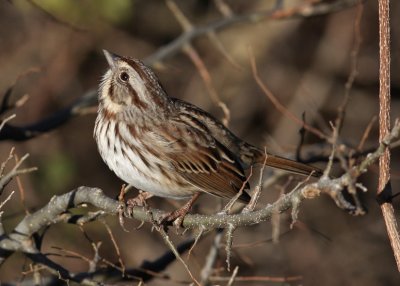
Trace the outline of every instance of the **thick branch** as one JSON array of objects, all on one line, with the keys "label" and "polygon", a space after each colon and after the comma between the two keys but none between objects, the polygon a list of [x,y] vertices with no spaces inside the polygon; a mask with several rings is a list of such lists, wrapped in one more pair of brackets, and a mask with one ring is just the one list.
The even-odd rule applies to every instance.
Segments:
[{"label": "thick branch", "polygon": [[[106,214],[117,214],[120,205],[119,201],[109,198],[99,188],[80,187],[63,195],[53,197],[46,206],[32,214],[27,215],[10,234],[3,233],[0,239],[0,264],[13,252],[21,251],[34,262],[40,264],[51,273],[59,275],[61,279],[75,281],[88,285],[97,285],[98,283],[81,274],[73,274],[41,253],[35,246],[33,236],[48,226],[61,222],[83,223],[94,220]],[[241,226],[256,224],[269,219],[273,214],[280,213],[292,207],[292,213],[297,213],[302,200],[317,197],[321,192],[328,194],[340,208],[351,211],[357,208],[345,200],[342,194],[344,189],[354,183],[357,178],[366,171],[370,165],[377,161],[391,143],[399,137],[400,129],[400,121],[396,120],[392,130],[382,141],[378,149],[369,155],[358,165],[353,167],[340,177],[332,180],[326,176],[315,182],[296,189],[282,196],[275,202],[259,210],[231,215],[222,214],[210,215],[203,215],[195,214],[186,216],[182,224],[184,228],[194,228],[206,230],[218,228],[225,228],[234,229]],[[159,210],[136,207],[131,215],[125,215],[142,221],[151,222],[158,221],[165,213]],[[67,211],[83,204],[91,204],[100,210],[82,217],[73,216]]]},{"label": "thick branch", "polygon": [[[206,229],[223,228],[233,225],[236,227],[249,225],[258,223],[269,219],[276,210],[283,212],[291,207],[300,200],[312,197],[320,192],[324,192],[330,195],[331,197],[338,196],[344,188],[362,174],[366,172],[369,166],[376,162],[386,149],[388,145],[399,137],[400,129],[400,121],[397,119],[392,130],[382,141],[380,145],[375,152],[371,153],[358,165],[354,167],[337,179],[322,178],[316,182],[304,186],[284,195],[275,202],[259,210],[247,213],[243,213],[230,215],[198,215],[200,214],[187,215],[183,221],[183,227],[188,228],[197,228],[201,227]],[[32,214],[25,217],[17,226],[9,238],[20,241],[33,235],[44,227],[64,220],[67,221],[71,219],[71,216],[62,216],[70,209],[78,206],[82,204],[91,204],[106,213],[111,214],[117,214],[118,210],[119,202],[106,196],[101,189],[82,186],[65,194],[58,196],[54,196],[46,206]],[[151,222],[159,219],[165,212],[155,209],[150,209],[150,211],[140,207],[134,207],[132,217],[141,221]],[[4,240],[0,242],[0,247],[5,247]]]}]

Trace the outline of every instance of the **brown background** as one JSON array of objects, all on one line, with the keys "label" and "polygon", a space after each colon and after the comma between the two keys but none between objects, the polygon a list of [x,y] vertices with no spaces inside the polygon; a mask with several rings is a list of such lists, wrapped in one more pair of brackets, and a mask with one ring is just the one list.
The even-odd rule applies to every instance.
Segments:
[{"label": "brown background", "polygon": [[[299,127],[275,109],[255,83],[249,64],[248,47],[253,50],[261,77],[280,101],[299,117],[305,111],[307,121],[327,132],[330,121],[334,120],[345,91],[344,86],[350,72],[351,51],[354,43],[354,26],[356,7],[333,14],[305,19],[276,20],[232,26],[218,33],[219,38],[228,53],[242,69],[235,68],[205,36],[195,39],[194,45],[209,71],[218,94],[231,110],[231,130],[248,141],[280,154],[293,154],[299,140]],[[17,117],[11,123],[21,125],[32,123],[70,104],[98,85],[99,80],[107,67],[101,52],[103,48],[127,56],[145,58],[178,36],[182,30],[163,1],[103,1],[43,1],[42,7],[58,19],[85,30],[78,31],[57,21],[25,1],[0,1],[0,95],[28,68],[37,67],[42,71],[20,79],[13,93],[13,99],[29,93],[29,102],[16,110]],[[398,285],[399,279],[379,207],[375,200],[378,167],[374,166],[361,180],[370,191],[361,195],[369,213],[362,217],[353,217],[338,209],[330,199],[324,196],[303,203],[299,218],[302,223],[281,237],[279,244],[268,242],[235,249],[232,265],[239,265],[239,276],[303,276],[303,281],[291,283],[297,285]],[[17,154],[32,154],[25,165],[40,167],[37,172],[21,177],[29,210],[40,209],[54,194],[61,194],[81,185],[101,187],[109,196],[116,197],[122,184],[101,161],[92,136],[95,114],[76,117],[56,130],[26,142],[0,141],[0,161],[6,158],[11,147],[15,145]],[[378,112],[378,18],[376,1],[366,1],[361,24],[362,44],[358,55],[359,73],[353,86],[340,141],[351,146],[357,145],[368,123]],[[168,93],[193,103],[221,118],[222,112],[212,101],[198,72],[188,57],[179,52],[162,62],[156,72]],[[113,216],[108,221],[112,228],[122,252],[122,258],[127,267],[137,267],[144,260],[156,259],[167,249],[161,238],[146,225],[138,231],[123,232]],[[90,257],[92,253],[90,246],[76,226],[62,224],[51,227],[46,235],[43,248],[45,252],[57,252],[53,246],[69,249]],[[399,78],[399,4],[392,0],[392,118],[400,115]],[[211,1],[176,1],[193,25],[202,25],[222,17]],[[267,222],[256,226],[239,229],[234,235],[234,245],[246,244],[271,238],[271,224]],[[118,260],[105,228],[99,223],[92,223],[84,227],[95,241],[103,241],[100,254],[111,261]],[[17,281],[28,266],[20,254],[15,254],[0,268],[0,281]],[[25,215],[17,194],[6,206],[3,218],[6,229],[10,229]],[[214,234],[210,234],[195,248],[189,264],[196,276],[200,272]],[[244,1],[226,1],[237,14],[271,8],[272,1]],[[181,264],[175,262],[166,271],[173,279],[165,281],[154,279],[149,285],[176,285],[176,280],[189,280]],[[399,191],[400,166],[398,150],[392,150],[392,186],[395,193]],[[213,214],[219,207],[219,200],[206,196],[197,204],[196,211]],[[88,265],[80,259],[54,258],[71,271],[85,271]],[[281,189],[274,187],[263,191],[261,205],[277,198]],[[155,207],[170,209],[178,203],[156,198],[149,203]],[[376,147],[378,130],[376,122],[365,147]],[[287,232],[290,224],[289,213],[281,216],[281,232]],[[322,142],[313,135],[306,134],[306,144]],[[7,188],[1,199],[17,187],[14,181]],[[218,267],[224,267],[225,253],[222,248]],[[237,282],[237,285],[261,285],[261,282]],[[399,218],[399,199],[394,199],[394,207]],[[284,1],[286,5],[297,5],[303,1]],[[176,243],[191,235],[187,233],[184,237],[174,236]],[[340,174],[340,167],[335,165],[335,173]],[[140,222],[131,222],[131,228]],[[222,271],[220,275],[231,275]]]}]

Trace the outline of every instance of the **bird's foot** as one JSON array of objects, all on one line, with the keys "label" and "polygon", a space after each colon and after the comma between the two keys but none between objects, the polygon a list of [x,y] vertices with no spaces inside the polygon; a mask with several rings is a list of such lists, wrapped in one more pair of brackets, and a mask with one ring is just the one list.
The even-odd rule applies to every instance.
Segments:
[{"label": "bird's foot", "polygon": [[165,214],[160,217],[157,222],[160,225],[164,225],[164,226],[168,225],[172,223],[175,227],[179,228],[181,226],[184,219],[187,214],[191,209],[194,203],[198,198],[200,194],[201,193],[195,193],[192,197],[185,205],[178,209],[174,211]]},{"label": "bird's foot", "polygon": [[124,221],[125,213],[127,217],[132,217],[134,207],[147,207],[146,199],[152,198],[153,194],[143,191],[139,190],[139,194],[136,197],[128,199],[125,204],[125,200],[124,197],[126,193],[126,191],[125,186],[122,186],[122,188],[118,197],[119,203],[118,212],[119,218],[119,222],[121,226],[124,231],[128,232],[128,230],[126,229],[124,224],[125,220]]},{"label": "bird's foot", "polygon": [[136,197],[128,199],[126,204],[127,206],[127,211],[129,215],[132,215],[133,213],[133,208],[137,206],[140,207],[147,207],[147,203],[146,200],[154,196],[154,195],[148,192],[140,190],[138,195]]}]

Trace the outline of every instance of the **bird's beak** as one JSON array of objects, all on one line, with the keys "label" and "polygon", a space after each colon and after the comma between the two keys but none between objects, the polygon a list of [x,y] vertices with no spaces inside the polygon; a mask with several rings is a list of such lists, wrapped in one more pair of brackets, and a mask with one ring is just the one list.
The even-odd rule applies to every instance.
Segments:
[{"label": "bird's beak", "polygon": [[122,58],[116,54],[115,54],[103,49],[103,52],[110,67],[112,69],[116,67],[116,62]]}]

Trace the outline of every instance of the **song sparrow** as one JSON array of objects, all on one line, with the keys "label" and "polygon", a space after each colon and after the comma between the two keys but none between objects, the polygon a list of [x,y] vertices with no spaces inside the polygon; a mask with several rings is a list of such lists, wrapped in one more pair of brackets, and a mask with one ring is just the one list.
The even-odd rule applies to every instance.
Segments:
[{"label": "song sparrow", "polygon": [[[185,205],[183,213],[187,212],[193,202],[201,191],[202,192],[229,199],[233,198],[242,187],[246,179],[244,171],[254,164],[263,163],[265,158],[265,152],[241,140],[210,114],[191,104],[168,96],[153,71],[137,59],[119,56],[103,50],[110,68],[105,74],[100,85],[98,114],[95,125],[94,134],[101,156],[110,169],[121,179],[137,188],[158,196],[179,199],[193,197],[189,204]],[[267,153],[266,165],[298,174],[320,176],[321,172],[317,168]],[[249,202],[250,196],[245,191],[238,199],[242,202]],[[176,212],[172,217],[182,214],[182,212]]]}]

